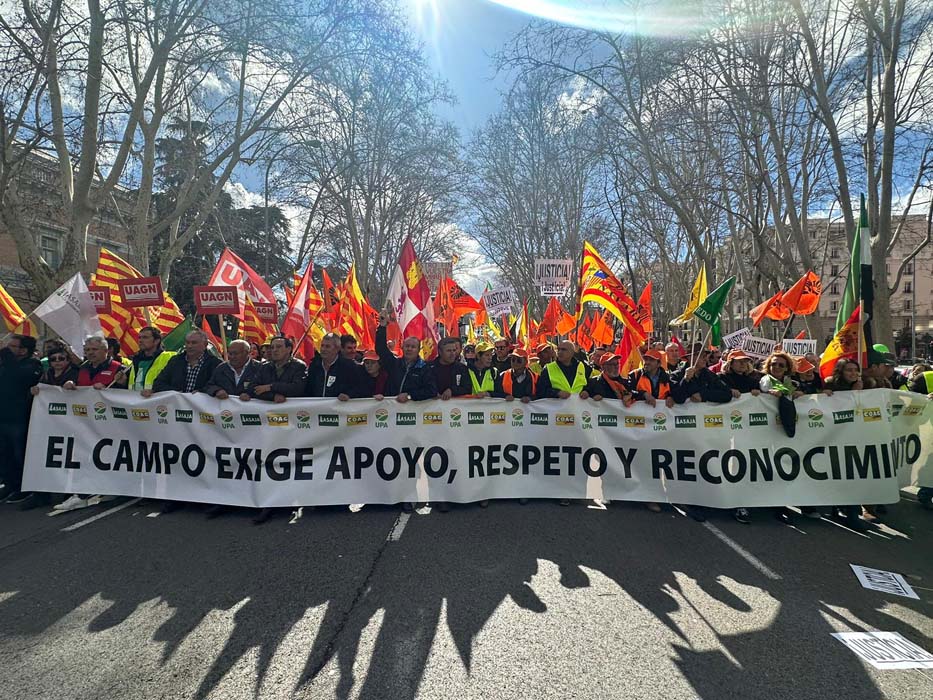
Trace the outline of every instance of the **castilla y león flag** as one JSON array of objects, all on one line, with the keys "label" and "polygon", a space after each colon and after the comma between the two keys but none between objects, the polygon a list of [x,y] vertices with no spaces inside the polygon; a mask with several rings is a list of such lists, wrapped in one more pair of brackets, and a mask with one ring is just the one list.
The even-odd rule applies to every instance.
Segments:
[{"label": "castilla y le\u00f3n flag", "polygon": [[436,354],[436,328],[433,305],[428,284],[416,255],[413,245],[409,237],[403,245],[398,264],[390,283],[387,295],[387,303],[395,313],[403,338],[416,337],[422,341],[422,356],[426,359],[432,359]]}]

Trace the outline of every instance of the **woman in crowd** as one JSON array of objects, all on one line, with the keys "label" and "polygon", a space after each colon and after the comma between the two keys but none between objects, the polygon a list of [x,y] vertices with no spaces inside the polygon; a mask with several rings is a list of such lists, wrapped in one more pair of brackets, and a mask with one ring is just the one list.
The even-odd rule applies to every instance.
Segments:
[{"label": "woman in crowd", "polygon": [[[778,401],[778,415],[787,436],[793,438],[796,432],[797,413],[793,400],[803,395],[792,377],[797,365],[789,354],[781,350],[775,350],[765,359],[762,377],[759,384],[760,391],[776,397]],[[792,524],[792,516],[788,508],[778,508],[774,510],[774,517],[785,524]]]},{"label": "woman in crowd", "polygon": [[[48,355],[49,367],[41,376],[39,383],[49,385],[62,387],[68,381],[77,382],[78,374],[78,368],[71,358],[65,345],[60,342],[50,346]],[[37,395],[39,391],[38,385],[31,388],[33,395]]]},{"label": "woman in crowd", "polygon": [[721,378],[731,390],[733,398],[738,398],[744,393],[749,393],[756,397],[760,392],[761,373],[755,370],[752,360],[744,351],[737,349],[729,353],[722,367]]},{"label": "woman in crowd", "polygon": [[907,387],[910,391],[927,395],[928,397],[933,398],[933,381],[928,381],[928,378],[933,379],[928,373],[933,372],[933,366],[925,363],[918,363],[913,366],[910,371],[907,380],[908,380]]},{"label": "woman in crowd", "polygon": [[796,367],[796,371],[794,377],[799,390],[805,394],[817,394],[822,392],[828,395],[832,395],[832,390],[824,387],[822,379],[816,370],[816,366],[805,357],[795,357]]}]

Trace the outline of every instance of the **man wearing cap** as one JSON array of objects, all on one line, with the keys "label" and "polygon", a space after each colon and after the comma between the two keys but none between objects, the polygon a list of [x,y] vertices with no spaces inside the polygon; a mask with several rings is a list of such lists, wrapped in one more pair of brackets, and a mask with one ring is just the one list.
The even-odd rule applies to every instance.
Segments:
[{"label": "man wearing cap", "polygon": [[565,399],[575,394],[581,394],[586,391],[586,387],[592,373],[591,368],[586,364],[575,357],[575,346],[570,340],[564,340],[558,346],[556,359],[544,365],[537,387],[537,398],[558,398]]},{"label": "man wearing cap", "polygon": [[659,399],[663,400],[666,406],[670,408],[674,406],[675,402],[671,392],[671,380],[667,372],[660,367],[663,357],[661,352],[655,349],[651,349],[646,352],[643,358],[643,367],[631,372],[627,381],[636,401],[645,401],[648,405],[653,407]]},{"label": "man wearing cap", "polygon": [[459,361],[461,346],[460,338],[456,336],[446,336],[438,343],[438,357],[430,365],[436,388],[442,400],[449,400],[451,397],[469,395],[473,389],[467,366]]},{"label": "man wearing cap", "polygon": [[540,343],[535,349],[536,358],[529,358],[529,369],[540,376],[544,366],[556,359],[556,355],[554,347],[550,342]]},{"label": "man wearing cap", "polygon": [[538,376],[528,368],[528,351],[522,348],[514,348],[509,355],[511,367],[497,376],[493,395],[500,398],[505,398],[508,402],[518,398],[522,403],[527,403],[535,398],[538,380]]},{"label": "man wearing cap", "polygon": [[883,354],[874,348],[868,349],[867,358],[868,366],[864,369],[862,378],[864,389],[883,388],[891,388],[890,384],[884,376],[885,371],[883,367],[885,359]]},{"label": "man wearing cap", "polygon": [[671,376],[672,390],[675,400],[679,403],[689,400],[695,402],[702,402],[725,403],[731,401],[732,394],[730,389],[721,378],[710,370],[707,365],[711,354],[710,350],[701,347],[696,349],[696,355],[692,364],[682,364]]},{"label": "man wearing cap", "polygon": [[494,345],[495,353],[491,363],[491,367],[496,370],[497,375],[509,369],[510,369],[510,352],[513,346],[506,339],[497,339]]},{"label": "man wearing cap", "polygon": [[890,384],[891,388],[901,390],[907,390],[908,380],[904,375],[896,371],[897,361],[892,352],[882,353],[881,376]]},{"label": "man wearing cap", "polygon": [[407,337],[402,344],[403,354],[401,358],[396,357],[388,347],[386,326],[391,318],[389,314],[381,311],[376,336],[376,351],[389,377],[387,389],[388,395],[393,395],[401,404],[411,400],[419,401],[436,398],[437,392],[434,382],[434,377],[427,363],[420,357],[421,341],[414,337]]},{"label": "man wearing cap", "polygon": [[473,367],[468,370],[471,386],[471,394],[479,397],[491,396],[495,390],[495,380],[497,376],[497,372],[492,366],[494,347],[487,342],[483,341],[475,345],[476,356]]},{"label": "man wearing cap", "polygon": [[590,379],[587,388],[587,393],[596,401],[600,401],[604,398],[622,400],[625,406],[629,406],[634,402],[634,398],[624,378],[620,376],[619,371],[621,356],[606,351],[599,359],[600,374]]}]

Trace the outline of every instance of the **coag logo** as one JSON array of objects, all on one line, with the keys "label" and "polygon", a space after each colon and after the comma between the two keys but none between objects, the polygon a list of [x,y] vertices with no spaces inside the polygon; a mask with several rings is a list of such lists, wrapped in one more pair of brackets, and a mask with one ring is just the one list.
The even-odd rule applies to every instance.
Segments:
[{"label": "coag logo", "polygon": [[199,417],[200,423],[212,425],[215,424],[215,420],[214,415],[209,413],[203,412],[199,412]]},{"label": "coag logo", "polygon": [[724,424],[723,421],[723,414],[704,414],[704,428],[722,428]]},{"label": "coag logo", "polygon": [[749,426],[768,426],[768,417],[766,413],[749,413]]},{"label": "coag logo", "polygon": [[575,425],[575,418],[574,414],[556,414],[555,419],[555,424],[558,426],[571,426]]},{"label": "coag logo", "polygon": [[743,429],[742,420],[744,415],[737,409],[730,412],[730,430],[739,430]]},{"label": "coag logo", "polygon": [[409,426],[416,425],[416,414],[413,412],[402,412],[396,414],[396,426]]},{"label": "coag logo", "polygon": [[647,425],[644,416],[625,415],[624,418],[624,427],[629,428],[643,428]]},{"label": "coag logo", "polygon": [[667,431],[666,423],[667,419],[667,415],[663,413],[659,412],[653,415],[653,431]]},{"label": "coag logo", "polygon": [[102,402],[98,402],[94,404],[94,416],[95,420],[106,420],[106,405]]},{"label": "coag logo", "polygon": [[235,426],[233,413],[229,410],[224,410],[220,412],[221,425],[222,429],[233,429]]},{"label": "coag logo", "polygon": [[150,421],[150,413],[148,409],[142,408],[132,409],[132,416],[133,420],[138,421]]},{"label": "coag logo", "polygon": [[617,427],[617,416],[613,415],[603,414],[599,414],[597,417],[597,425],[601,427]]},{"label": "coag logo", "polygon": [[63,403],[50,403],[48,409],[48,415],[67,415],[67,404]]},{"label": "coag logo", "polygon": [[193,417],[193,411],[189,410],[175,409],[175,421],[179,423],[192,423]]},{"label": "coag logo", "polygon": [[319,427],[339,427],[339,416],[335,414],[318,414],[318,423]]},{"label": "coag logo", "polygon": [[824,417],[824,412],[816,408],[811,408],[808,412],[808,427],[824,427],[823,421]]},{"label": "coag logo", "polygon": [[833,416],[834,424],[839,424],[850,423],[854,422],[854,410],[844,410],[840,411],[834,411]]},{"label": "coag logo", "polygon": [[346,420],[347,426],[364,426],[368,424],[368,414],[355,414],[347,415]]},{"label": "coag logo", "polygon": [[157,418],[157,422],[160,424],[167,424],[168,408],[164,405],[158,405],[156,408]]},{"label": "coag logo", "polygon": [[[287,427],[289,423],[289,417],[287,413],[283,412],[267,412],[266,417],[267,425],[279,427]],[[334,416],[335,421],[336,423],[336,416]]]},{"label": "coag logo", "polygon": [[126,409],[123,407],[111,406],[111,413],[114,419],[127,420],[128,416]]},{"label": "coag logo", "polygon": [[863,422],[874,422],[882,420],[882,417],[880,407],[872,407],[870,408],[863,408],[862,410]]},{"label": "coag logo", "polygon": [[467,415],[468,415],[468,424],[473,425],[484,424],[485,420],[484,412],[479,412],[469,411]]},{"label": "coag logo", "polygon": [[696,415],[686,415],[684,416],[675,416],[675,428],[696,428],[697,426]]},{"label": "coag logo", "polygon": [[72,411],[73,415],[80,417],[87,417],[88,413],[87,405],[77,404],[72,404]]},{"label": "coag logo", "polygon": [[491,411],[490,414],[490,423],[494,425],[500,425],[505,424],[506,420],[506,413],[503,411]]},{"label": "coag logo", "polygon": [[437,425],[441,424],[443,420],[443,416],[442,412],[424,412],[423,415],[423,424],[428,425]]},{"label": "coag logo", "polygon": [[257,414],[241,414],[240,416],[241,424],[244,426],[261,426],[261,417]]},{"label": "coag logo", "polygon": [[531,413],[530,418],[530,424],[535,425],[549,425],[549,415],[545,413]]},{"label": "coag logo", "polygon": [[923,410],[923,406],[917,405],[911,405],[904,408],[903,415],[906,416],[917,416],[922,414]]},{"label": "coag logo", "polygon": [[296,421],[298,429],[310,429],[311,425],[310,418],[311,418],[310,414],[307,410],[301,409],[296,414]]},{"label": "coag logo", "polygon": [[379,408],[374,412],[375,422],[375,427],[380,428],[386,428],[388,425],[388,419],[389,413],[387,409],[383,408]]},{"label": "coag logo", "polygon": [[519,427],[523,425],[524,411],[520,408],[513,408],[512,413],[512,427]]}]

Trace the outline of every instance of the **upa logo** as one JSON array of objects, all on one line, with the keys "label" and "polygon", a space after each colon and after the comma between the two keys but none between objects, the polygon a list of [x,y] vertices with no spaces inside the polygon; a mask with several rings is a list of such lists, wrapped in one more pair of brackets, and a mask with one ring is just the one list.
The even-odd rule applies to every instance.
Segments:
[{"label": "upa logo", "polygon": [[88,417],[88,409],[86,405],[78,404],[72,404],[72,412],[74,416],[81,417]]},{"label": "upa logo", "polygon": [[368,423],[368,414],[363,413],[361,414],[351,414],[346,416],[346,425],[351,427],[358,426],[366,426]]},{"label": "upa logo", "polygon": [[289,417],[287,413],[283,412],[266,412],[266,422],[268,426],[283,427],[287,427],[289,423]]},{"label": "upa logo", "polygon": [[111,413],[114,419],[124,420],[128,420],[128,416],[126,408],[117,406],[111,406]]},{"label": "upa logo", "polygon": [[388,421],[389,413],[387,409],[383,408],[379,408],[374,412],[375,422],[375,427],[380,428],[388,428]]},{"label": "upa logo", "polygon": [[339,427],[339,416],[335,414],[318,414],[318,423],[319,427]]},{"label": "upa logo", "polygon": [[523,426],[524,412],[521,408],[514,408],[512,411],[512,427],[519,427]]},{"label": "upa logo", "polygon": [[311,415],[307,410],[301,409],[296,414],[296,421],[298,429],[310,429],[311,425],[311,420],[310,422]]},{"label": "upa logo", "polygon": [[704,414],[704,428],[722,428],[724,425],[723,418],[723,414]]},{"label": "upa logo", "polygon": [[597,417],[597,425],[600,427],[617,427],[618,423],[617,416],[609,414],[599,414]]},{"label": "upa logo", "polygon": [[416,413],[412,412],[401,412],[396,414],[396,426],[411,426],[416,425]]},{"label": "upa logo", "polygon": [[531,413],[530,418],[530,425],[549,425],[549,414],[543,413]]},{"label": "upa logo", "polygon": [[240,416],[241,424],[244,426],[261,426],[261,419],[259,414],[241,414]]},{"label": "upa logo", "polygon": [[479,411],[469,411],[467,415],[468,417],[468,425],[480,425],[485,423],[485,416],[483,412]]},{"label": "upa logo", "polygon": [[744,415],[738,409],[734,409],[730,414],[730,430],[739,430],[743,429],[742,420]]},{"label": "upa logo", "polygon": [[220,414],[221,426],[223,430],[232,429],[235,427],[233,413],[229,410],[223,410]]},{"label": "upa logo", "polygon": [[48,411],[48,415],[67,415],[67,404],[63,403],[57,403],[53,402],[49,404]]},{"label": "upa logo", "polygon": [[584,430],[593,429],[592,420],[592,414],[588,411],[583,411],[581,414],[581,428]]},{"label": "upa logo", "polygon": [[833,416],[834,424],[854,423],[854,410],[850,410],[834,411]]},{"label": "upa logo", "polygon": [[167,424],[168,408],[164,405],[158,405],[156,408],[157,418],[157,422],[160,424]]},{"label": "upa logo", "polygon": [[211,425],[215,425],[215,419],[213,414],[205,412],[199,412],[199,419],[201,424]]},{"label": "upa logo", "polygon": [[653,431],[667,431],[667,415],[663,413],[659,412],[653,415]]},{"label": "upa logo", "polygon": [[506,413],[503,411],[491,411],[490,414],[490,424],[497,425],[501,425],[505,424],[506,420]]},{"label": "upa logo", "polygon": [[824,427],[823,418],[824,420],[824,412],[816,408],[811,408],[808,412],[808,427],[817,427],[821,428]]},{"label": "upa logo", "polygon": [[555,417],[555,425],[563,427],[571,426],[575,425],[575,414],[558,413]]},{"label": "upa logo", "polygon": [[768,426],[768,417],[766,413],[749,413],[749,426]]},{"label": "upa logo", "polygon": [[697,420],[695,415],[684,415],[682,416],[675,416],[675,428],[697,428]]},{"label": "upa logo", "polygon": [[150,421],[150,413],[148,409],[142,408],[137,408],[131,410],[133,421]]},{"label": "upa logo", "polygon": [[102,402],[98,402],[94,404],[94,420],[107,420],[106,415],[106,405]]},{"label": "upa logo", "polygon": [[462,427],[462,412],[460,408],[455,408],[450,411],[450,423],[449,423],[451,427]]},{"label": "upa logo", "polygon": [[178,423],[192,423],[193,419],[193,410],[175,409],[175,421]]},{"label": "upa logo", "polygon": [[437,425],[441,424],[443,420],[443,416],[442,412],[423,412],[423,419],[422,423],[425,425]]},{"label": "upa logo", "polygon": [[880,407],[872,407],[868,408],[863,408],[862,410],[863,422],[876,422],[882,420],[882,416],[881,412]]},{"label": "upa logo", "polygon": [[646,422],[644,416],[626,415],[624,417],[624,427],[629,428],[642,428],[646,427]]}]

